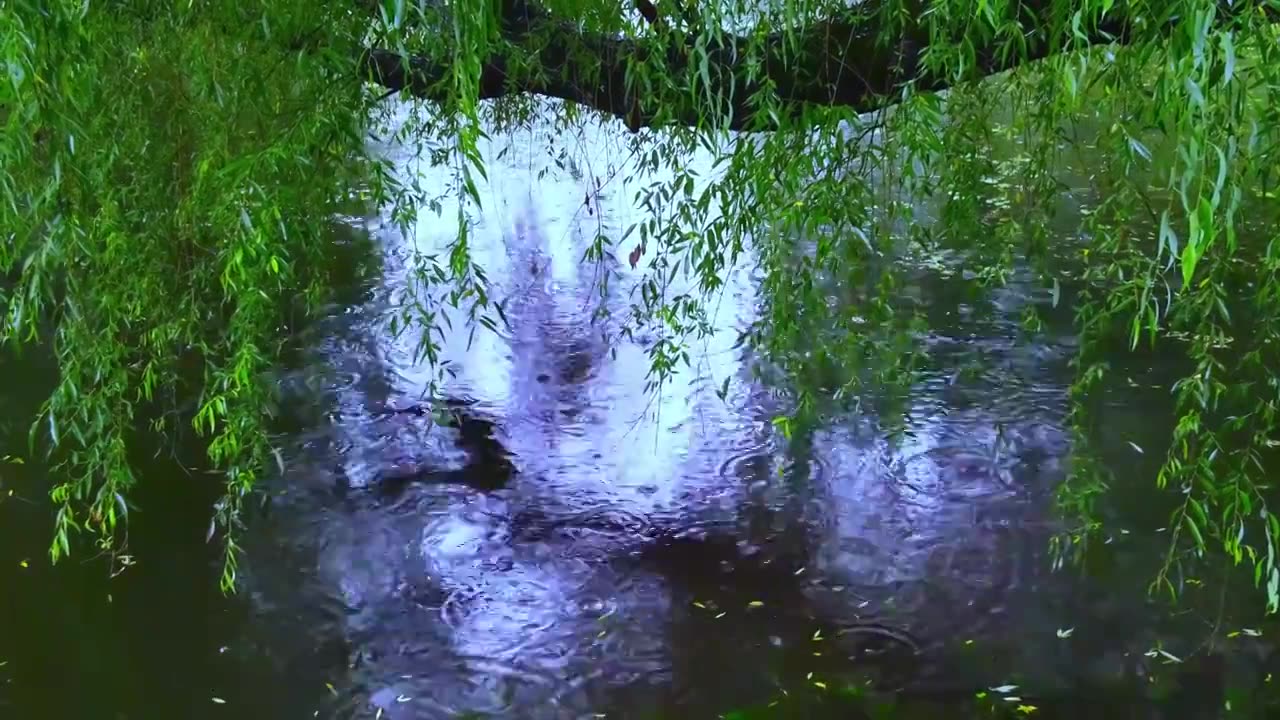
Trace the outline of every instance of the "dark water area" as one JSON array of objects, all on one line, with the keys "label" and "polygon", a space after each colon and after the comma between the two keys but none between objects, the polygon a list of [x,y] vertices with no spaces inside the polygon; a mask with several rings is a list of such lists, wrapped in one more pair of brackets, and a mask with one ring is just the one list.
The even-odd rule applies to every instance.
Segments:
[{"label": "dark water area", "polygon": [[[1099,449],[1117,481],[1105,502],[1110,540],[1091,555],[1086,572],[1052,569],[1048,540],[1061,526],[1052,505],[1071,450],[1064,424],[1073,340],[1069,307],[1050,313],[1049,331],[1030,340],[1016,328],[1026,303],[1050,303],[1043,290],[1018,281],[995,293],[975,294],[963,274],[922,272],[911,291],[933,320],[931,367],[913,394],[906,437],[892,441],[872,417],[849,415],[785,440],[770,421],[786,407],[735,346],[738,330],[753,319],[756,292],[747,271],[730,278],[713,320],[721,332],[697,343],[694,361],[658,394],[645,390],[648,358],[641,344],[605,339],[593,315],[599,302],[624,316],[637,275],[623,263],[603,299],[582,253],[597,233],[619,238],[638,219],[623,140],[602,129],[567,138],[541,128],[494,145],[483,214],[477,220],[471,249],[507,303],[509,330],[468,336],[460,313],[442,344],[453,371],[442,388],[456,412],[445,424],[417,411],[432,375],[413,359],[417,336],[390,337],[384,323],[415,251],[437,252],[455,236],[454,207],[423,214],[416,240],[400,237],[383,218],[339,218],[344,237],[369,237],[379,273],[353,276],[338,305],[299,336],[297,366],[283,370],[279,443],[286,470],[270,480],[248,526],[241,592],[225,598],[217,590],[218,550],[204,541],[217,478],[203,471],[195,439],[137,450],[142,482],[126,550],[131,566],[92,557],[92,547],[50,568],[48,480],[38,463],[0,468],[0,718],[389,718],[1040,717],[1205,718],[1266,716],[1262,693],[1276,664],[1256,598],[1211,576],[1187,589],[1178,612],[1145,592],[1167,544],[1168,508],[1149,492],[1171,422],[1160,357],[1116,357],[1126,379],[1103,392]],[[4,359],[5,454],[23,451],[26,425],[52,379],[46,358]],[[388,147],[407,172],[446,188],[449,176]],[[552,144],[568,149],[568,164],[546,153]]]}]

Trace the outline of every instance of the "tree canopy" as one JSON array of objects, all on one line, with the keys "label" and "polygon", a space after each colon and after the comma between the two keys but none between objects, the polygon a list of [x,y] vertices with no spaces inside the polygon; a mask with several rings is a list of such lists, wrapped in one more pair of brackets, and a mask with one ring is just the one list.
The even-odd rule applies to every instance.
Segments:
[{"label": "tree canopy", "polygon": [[[914,267],[943,255],[985,285],[1030,276],[1056,304],[1071,301],[1080,338],[1072,413],[1078,461],[1060,495],[1063,509],[1079,521],[1058,549],[1082,549],[1097,526],[1093,505],[1112,479],[1088,456],[1096,390],[1117,344],[1187,360],[1173,389],[1178,420],[1156,484],[1178,497],[1169,562],[1216,547],[1252,569],[1273,610],[1280,599],[1280,520],[1271,512],[1265,466],[1279,444],[1280,249],[1273,232],[1280,103],[1280,5],[1273,0],[730,0],[708,3],[638,0],[368,0],[151,3],[11,0],[1,14],[0,151],[0,344],[50,343],[57,359],[59,380],[32,429],[65,470],[50,496],[58,512],[52,557],[67,555],[79,530],[109,546],[126,517],[133,476],[127,457],[130,430],[148,420],[162,433],[180,416],[207,438],[210,460],[227,475],[216,517],[228,547],[224,585],[235,584],[236,520],[257,479],[273,465],[264,416],[274,391],[266,373],[280,354],[289,316],[314,310],[328,298],[322,259],[333,250],[329,218],[354,201],[386,209],[405,231],[439,191],[457,197],[459,235],[446,256],[416,256],[416,273],[445,294],[403,296],[392,329],[438,323],[437,301],[465,308],[474,322],[493,328],[505,318],[467,244],[486,164],[479,141],[549,114],[562,124],[620,122],[630,129],[641,167],[667,175],[637,198],[652,216],[619,236],[596,237],[588,262],[614,254],[646,269],[627,329],[648,325],[653,382],[661,383],[708,324],[706,310],[731,268],[749,262],[760,274],[761,319],[743,339],[787,380],[798,419],[869,401],[889,414],[922,357],[923,316],[894,297]],[[455,170],[452,189],[401,183],[366,136],[390,116],[389,95],[408,100],[413,119],[397,131]],[[1091,199],[1072,239],[1050,234],[1068,168],[1084,177]],[[698,178],[681,160],[697,148],[715,155],[716,176]],[[188,393],[200,401],[186,416],[166,412]],[[426,331],[420,358],[434,364],[438,349]]]}]

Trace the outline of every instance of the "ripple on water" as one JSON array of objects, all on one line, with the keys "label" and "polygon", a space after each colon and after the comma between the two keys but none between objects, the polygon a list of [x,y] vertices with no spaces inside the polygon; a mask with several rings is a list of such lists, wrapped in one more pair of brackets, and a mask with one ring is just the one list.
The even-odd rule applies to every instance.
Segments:
[{"label": "ripple on water", "polygon": [[998,457],[981,449],[959,445],[943,445],[903,458],[897,465],[894,480],[905,491],[904,498],[935,506],[939,498],[957,503],[1011,496],[1011,489],[1005,472],[996,461]]},{"label": "ripple on water", "polygon": [[598,507],[579,511],[565,518],[567,522],[577,527],[600,531],[605,533],[620,535],[627,539],[637,539],[646,537],[652,533],[652,522],[648,516],[622,508]]},{"label": "ripple on water", "polygon": [[455,630],[463,623],[467,615],[472,609],[481,595],[481,591],[475,587],[459,587],[449,592],[441,606],[440,611],[441,620],[448,627]]},{"label": "ripple on water", "polygon": [[[429,665],[411,667],[415,672],[372,672],[364,684],[375,689],[361,700],[355,698],[344,717],[359,718],[381,717],[390,720],[450,720],[460,717],[510,717],[529,716],[527,710],[542,709],[555,694],[557,675],[516,660],[504,660],[464,653],[434,657]],[[535,712],[534,716],[547,716],[541,712]]]},{"label": "ripple on water", "polygon": [[758,482],[769,482],[775,475],[775,461],[770,444],[766,441],[743,448],[733,454],[721,464],[718,470],[718,476],[725,479],[736,479],[749,485]]},{"label": "ripple on water", "polygon": [[[783,479],[802,479],[817,487],[831,476],[831,462],[823,453],[815,452],[788,457],[780,461],[776,450],[769,441],[763,441],[734,451],[718,468],[717,475],[722,479],[740,482],[751,488],[772,485]],[[804,478],[795,478],[796,473],[802,473]]]}]

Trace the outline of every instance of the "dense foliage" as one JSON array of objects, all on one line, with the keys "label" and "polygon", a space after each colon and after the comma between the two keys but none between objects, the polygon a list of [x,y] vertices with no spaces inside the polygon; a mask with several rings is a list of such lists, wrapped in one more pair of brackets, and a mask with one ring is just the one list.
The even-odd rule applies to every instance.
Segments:
[{"label": "dense foliage", "polygon": [[[48,437],[68,474],[51,495],[59,510],[54,559],[70,552],[72,530],[89,528],[109,544],[124,514],[131,483],[125,439],[149,400],[175,397],[195,362],[200,401],[193,420],[229,481],[217,519],[227,529],[270,457],[263,415],[272,389],[264,378],[282,341],[282,308],[323,300],[328,216],[355,191],[383,206],[405,224],[440,191],[456,200],[460,234],[447,257],[416,257],[421,290],[403,298],[393,329],[438,323],[438,302],[466,307],[475,322],[492,327],[502,315],[466,242],[485,170],[480,140],[549,113],[562,123],[625,122],[641,166],[660,178],[638,198],[652,218],[616,237],[598,237],[588,259],[611,253],[647,268],[627,329],[647,325],[655,384],[687,356],[729,269],[745,263],[760,269],[762,318],[746,340],[791,382],[797,421],[860,400],[889,413],[910,384],[925,324],[895,293],[915,269],[940,258],[989,285],[1031,275],[1052,302],[1074,302],[1081,341],[1073,414],[1079,459],[1060,497],[1079,528],[1063,538],[1062,551],[1082,548],[1096,527],[1093,503],[1111,480],[1090,457],[1091,392],[1108,377],[1107,353],[1118,343],[1187,361],[1174,391],[1178,421],[1157,484],[1179,494],[1169,568],[1214,544],[1252,567],[1272,609],[1280,598],[1280,522],[1272,512],[1264,469],[1279,435],[1280,246],[1271,233],[1280,106],[1279,5],[1269,0],[873,0],[853,4],[815,0],[628,5],[616,0],[479,1],[434,4],[276,0],[106,4],[12,0],[0,18],[0,51],[8,77],[0,86],[0,230],[5,345],[49,339],[56,348],[61,378],[33,431]],[[400,186],[365,142],[366,129],[390,116],[381,85],[418,98],[399,133],[417,135],[430,160],[457,169],[453,189]],[[1072,239],[1050,234],[1068,175],[1092,198]],[[717,177],[696,177],[681,160],[696,149],[716,155]],[[234,581],[234,533],[228,533],[227,585]],[[424,362],[436,361],[431,330],[420,347]]]}]

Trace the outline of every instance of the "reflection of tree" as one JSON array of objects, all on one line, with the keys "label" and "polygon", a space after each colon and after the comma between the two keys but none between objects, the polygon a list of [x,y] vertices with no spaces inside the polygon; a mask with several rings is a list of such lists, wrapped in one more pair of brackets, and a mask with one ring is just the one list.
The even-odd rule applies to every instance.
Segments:
[{"label": "reflection of tree", "polygon": [[[506,245],[506,251],[514,258],[512,268],[530,268],[528,276],[518,274],[510,279],[512,300],[507,310],[512,332],[511,345],[514,358],[511,381],[516,406],[510,408],[510,421],[519,424],[525,416],[533,415],[549,446],[556,447],[563,424],[577,424],[582,414],[591,409],[590,383],[608,357],[608,327],[590,309],[592,298],[578,296],[578,292],[590,292],[595,280],[590,262],[574,264],[576,276],[568,302],[581,305],[578,310],[562,311],[565,297],[550,286],[550,247],[536,209],[531,206],[525,209]],[[612,297],[607,295],[599,301],[606,306]]]}]

